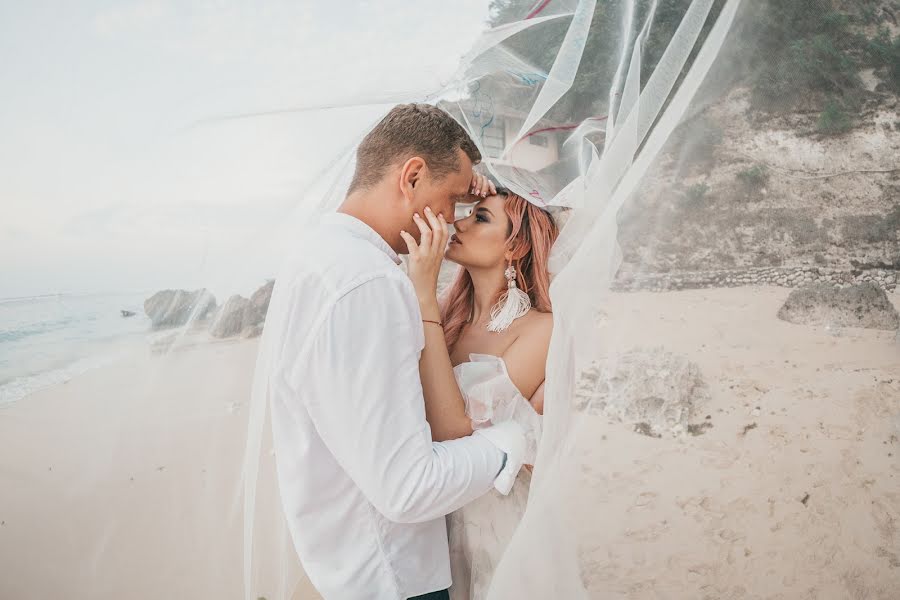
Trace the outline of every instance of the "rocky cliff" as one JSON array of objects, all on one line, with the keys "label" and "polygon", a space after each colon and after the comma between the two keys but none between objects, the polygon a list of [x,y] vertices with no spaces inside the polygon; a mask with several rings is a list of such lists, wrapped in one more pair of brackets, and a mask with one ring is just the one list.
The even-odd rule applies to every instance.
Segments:
[{"label": "rocky cliff", "polygon": [[[897,7],[894,2],[840,3],[831,3],[831,19],[840,24],[840,33],[821,28],[780,55],[763,47],[750,63],[757,65],[764,59],[788,61],[766,79],[751,75],[733,76],[714,72],[710,79],[719,78],[721,89],[706,88],[701,94],[710,100],[699,104],[672,137],[640,191],[619,214],[619,240],[623,253],[621,281],[684,279],[681,274],[729,272],[736,278],[745,273],[776,270],[775,279],[801,269],[807,272],[827,271],[849,281],[884,280],[900,271],[900,66],[900,28],[897,24]],[[793,81],[796,88],[789,103],[772,96],[779,89],[787,96]],[[803,44],[817,44],[825,50],[804,49]],[[833,55],[841,59],[830,65],[825,59]],[[761,88],[769,95],[762,101]]]}]

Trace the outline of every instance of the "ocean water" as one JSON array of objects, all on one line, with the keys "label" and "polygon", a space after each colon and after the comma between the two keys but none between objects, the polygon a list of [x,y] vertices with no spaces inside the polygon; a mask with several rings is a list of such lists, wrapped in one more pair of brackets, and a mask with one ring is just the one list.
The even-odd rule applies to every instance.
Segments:
[{"label": "ocean water", "polygon": [[[56,295],[36,297],[0,299],[0,407],[21,400],[35,391],[64,382],[93,368],[114,362],[120,355],[123,345],[144,339],[150,324],[142,309],[143,301],[149,294],[129,294]],[[122,317],[120,310],[134,311],[135,316],[127,318]]]}]

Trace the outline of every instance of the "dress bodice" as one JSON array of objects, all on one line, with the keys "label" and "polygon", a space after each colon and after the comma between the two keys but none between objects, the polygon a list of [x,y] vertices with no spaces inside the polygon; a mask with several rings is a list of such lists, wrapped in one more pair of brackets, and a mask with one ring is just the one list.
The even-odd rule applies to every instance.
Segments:
[{"label": "dress bodice", "polygon": [[[493,574],[526,508],[531,474],[523,468],[519,473],[509,494],[504,496],[493,489],[448,516],[451,568],[453,583],[450,589],[451,600],[486,600]],[[482,354],[469,354],[470,362],[461,363],[454,368],[456,379],[466,403],[466,411],[475,429],[508,420],[515,420],[524,428],[526,439],[525,464],[533,464],[541,431],[541,417],[523,396],[509,377],[505,362],[500,357]]]},{"label": "dress bodice", "polygon": [[509,377],[505,362],[500,357],[484,354],[469,354],[470,361],[461,363],[454,368],[455,377],[466,404],[466,413],[472,419],[473,430],[489,426],[493,423],[513,420],[522,425],[526,436],[526,451],[525,464],[534,464],[541,431],[541,417],[524,397]]}]

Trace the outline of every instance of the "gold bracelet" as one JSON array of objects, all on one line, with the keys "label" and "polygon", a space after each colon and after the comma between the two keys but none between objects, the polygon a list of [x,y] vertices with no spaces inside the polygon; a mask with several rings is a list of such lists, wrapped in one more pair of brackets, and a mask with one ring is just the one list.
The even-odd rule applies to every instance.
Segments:
[{"label": "gold bracelet", "polygon": [[441,322],[432,320],[424,319],[421,320],[426,323],[430,323],[440,326],[438,327],[443,327],[443,325]]}]

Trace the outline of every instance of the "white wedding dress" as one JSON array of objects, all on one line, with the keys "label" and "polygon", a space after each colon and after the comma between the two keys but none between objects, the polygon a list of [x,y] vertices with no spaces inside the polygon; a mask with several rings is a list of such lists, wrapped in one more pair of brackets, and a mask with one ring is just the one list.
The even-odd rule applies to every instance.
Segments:
[{"label": "white wedding dress", "polygon": [[[493,490],[447,516],[452,577],[451,600],[481,600],[487,597],[493,573],[525,510],[531,478],[529,471],[522,468],[509,494],[505,496]],[[456,365],[454,372],[460,389],[466,401],[466,411],[476,429],[497,422],[513,419],[522,424],[526,432],[527,446],[525,464],[533,464],[541,431],[541,418],[510,380],[505,364],[501,358],[489,355],[471,354],[470,361]]]}]

